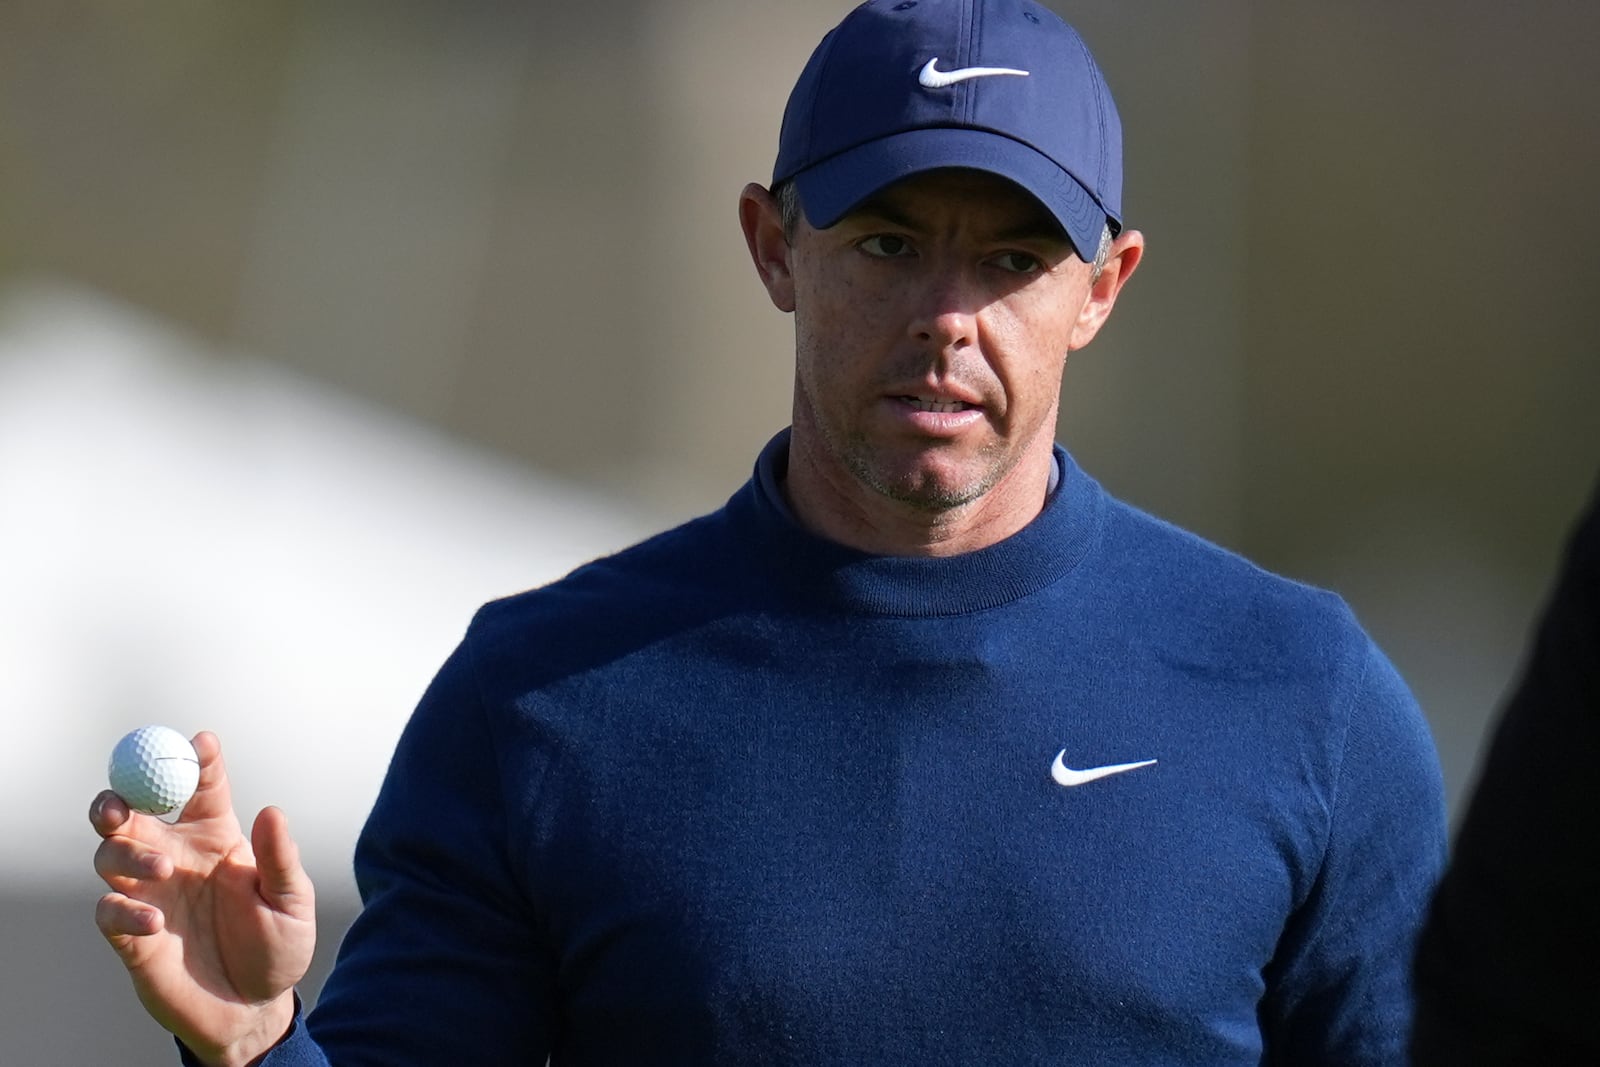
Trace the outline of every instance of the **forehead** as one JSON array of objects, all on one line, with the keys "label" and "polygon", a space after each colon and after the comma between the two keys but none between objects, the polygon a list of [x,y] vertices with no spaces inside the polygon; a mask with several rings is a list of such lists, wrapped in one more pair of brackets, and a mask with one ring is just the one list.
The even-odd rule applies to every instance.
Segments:
[{"label": "forehead", "polygon": [[1055,218],[1034,196],[1012,181],[989,172],[960,168],[947,168],[923,172],[894,182],[853,208],[845,217],[860,216],[885,217],[908,221],[932,220],[940,216],[953,214],[1006,229],[1033,232],[1065,239],[1065,232]]}]

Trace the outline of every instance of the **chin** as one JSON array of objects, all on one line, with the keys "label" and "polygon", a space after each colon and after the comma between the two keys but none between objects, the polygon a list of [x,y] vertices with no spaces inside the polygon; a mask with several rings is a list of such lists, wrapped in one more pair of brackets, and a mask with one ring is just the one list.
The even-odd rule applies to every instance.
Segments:
[{"label": "chin", "polygon": [[863,465],[854,470],[858,479],[875,492],[892,500],[930,512],[943,512],[963,507],[982,497],[999,478],[952,477],[948,472],[932,472],[923,467],[911,470],[892,471]]}]

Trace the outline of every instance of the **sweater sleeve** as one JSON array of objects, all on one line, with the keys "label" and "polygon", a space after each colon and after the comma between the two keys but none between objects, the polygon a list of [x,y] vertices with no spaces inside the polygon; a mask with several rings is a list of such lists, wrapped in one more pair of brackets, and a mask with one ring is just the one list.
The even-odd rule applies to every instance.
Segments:
[{"label": "sweater sleeve", "polygon": [[[304,1021],[302,1004],[296,995],[294,1016],[290,1029],[259,1063],[261,1067],[327,1067],[328,1062],[322,1051],[307,1034]],[[174,1039],[180,1053],[180,1062],[186,1067],[205,1067],[186,1045]]]},{"label": "sweater sleeve", "polygon": [[517,874],[499,751],[478,691],[467,644],[440,671],[402,735],[380,794],[356,847],[355,867],[364,908],[348,932],[315,1010],[265,1062],[267,1067],[544,1062],[549,1043],[553,965]]},{"label": "sweater sleeve", "polygon": [[1309,896],[1291,917],[1268,975],[1269,993],[1262,1021],[1273,1063],[1350,1067],[1403,1066],[1411,1013],[1410,964],[1416,933],[1445,857],[1446,823],[1442,778],[1431,733],[1411,694],[1383,654],[1369,641],[1349,706],[1342,752],[1334,777],[1322,864]]}]

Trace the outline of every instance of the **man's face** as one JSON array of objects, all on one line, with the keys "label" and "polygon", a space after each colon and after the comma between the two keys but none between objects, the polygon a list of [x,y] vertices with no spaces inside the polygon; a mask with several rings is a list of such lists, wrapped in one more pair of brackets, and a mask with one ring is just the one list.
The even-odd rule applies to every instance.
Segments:
[{"label": "man's face", "polygon": [[790,246],[789,268],[797,352],[792,461],[811,462],[836,493],[867,492],[935,514],[975,503],[1029,458],[1036,474],[1047,462],[1054,435],[1061,378],[1068,352],[1090,339],[1104,314],[1085,316],[1092,297],[1092,268],[1079,259],[1053,219],[1033,198],[1005,179],[975,171],[945,169],[898,182],[827,230],[814,230],[802,220]]}]

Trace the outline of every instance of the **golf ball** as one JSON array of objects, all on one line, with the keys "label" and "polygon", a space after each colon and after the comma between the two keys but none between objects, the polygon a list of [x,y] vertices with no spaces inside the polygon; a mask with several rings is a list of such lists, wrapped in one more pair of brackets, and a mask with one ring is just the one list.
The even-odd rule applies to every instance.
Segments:
[{"label": "golf ball", "polygon": [[109,761],[108,772],[110,787],[135,811],[156,815],[164,814],[183,807],[195,791],[199,776],[199,763],[197,755],[189,740],[176,730],[163,726],[144,726],[129,733],[116,744]]}]

